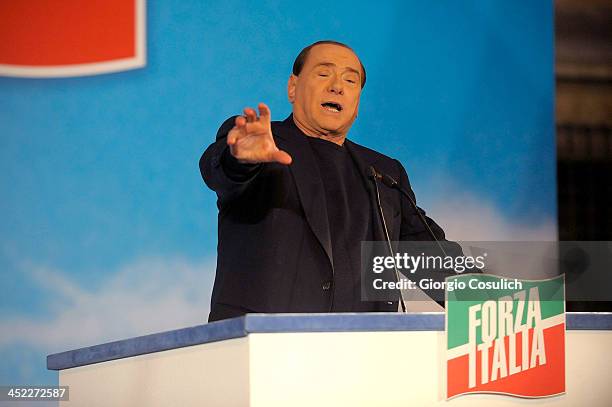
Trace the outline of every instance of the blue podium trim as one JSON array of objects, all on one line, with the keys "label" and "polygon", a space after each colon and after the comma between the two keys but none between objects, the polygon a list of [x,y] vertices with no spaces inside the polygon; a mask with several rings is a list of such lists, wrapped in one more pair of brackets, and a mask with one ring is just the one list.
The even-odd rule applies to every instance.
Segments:
[{"label": "blue podium trim", "polygon": [[[249,314],[242,317],[191,327],[112,342],[54,354],[47,356],[47,369],[52,370],[60,370],[102,362],[178,348],[243,337],[251,333],[312,332],[351,332],[360,331],[369,332],[392,331],[445,331],[444,313],[418,314],[378,313],[343,313],[341,314]],[[567,330],[612,330],[612,313],[566,313]]]},{"label": "blue podium trim", "polygon": [[566,313],[566,330],[612,330],[612,313],[608,312],[594,313]]}]

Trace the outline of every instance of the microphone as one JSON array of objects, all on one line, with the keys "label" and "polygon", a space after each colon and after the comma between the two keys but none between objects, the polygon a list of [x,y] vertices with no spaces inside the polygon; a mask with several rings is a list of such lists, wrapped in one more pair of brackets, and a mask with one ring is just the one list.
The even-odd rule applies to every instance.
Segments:
[{"label": "microphone", "polygon": [[370,177],[380,181],[387,186],[391,188],[395,188],[398,187],[399,189],[399,183],[394,179],[386,174],[381,173],[376,170],[373,166],[369,166],[368,170],[369,174]]},{"label": "microphone", "polygon": [[[373,180],[376,194],[377,204],[378,210],[381,217],[381,221],[387,244],[388,249],[391,257],[395,258],[395,253],[394,253],[385,218],[380,198],[379,190],[377,180],[381,178],[381,174],[377,172],[373,166],[369,166],[367,171],[368,173],[368,177]],[[403,313],[407,313],[407,309],[402,291],[400,289],[399,294],[399,300],[401,307]],[[394,262],[393,267],[396,280],[398,283],[401,279],[400,274]]]},{"label": "microphone", "polygon": [[[376,180],[379,180],[388,187],[394,189],[398,190],[401,194],[407,198],[411,206],[416,212],[418,217],[428,234],[437,245],[445,257],[448,255],[433,232],[426,220],[424,216],[419,209],[411,196],[399,183],[399,182],[387,174],[380,172],[370,165],[368,168],[368,176],[374,180],[376,185]],[[382,207],[381,212],[382,214]]]}]

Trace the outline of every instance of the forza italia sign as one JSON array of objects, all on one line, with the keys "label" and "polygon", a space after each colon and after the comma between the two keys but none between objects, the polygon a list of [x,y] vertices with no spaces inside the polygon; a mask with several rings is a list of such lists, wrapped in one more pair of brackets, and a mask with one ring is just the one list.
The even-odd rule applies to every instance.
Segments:
[{"label": "forza italia sign", "polygon": [[[504,278],[491,275],[473,274],[448,277],[447,282],[457,285],[476,279],[483,283],[476,285],[484,288],[446,291],[447,374],[447,398],[472,393],[493,393],[530,398],[554,396],[565,392],[565,309],[563,276],[541,281],[519,280],[509,289],[507,285],[499,284]],[[498,289],[490,289],[485,287],[502,287]]]}]

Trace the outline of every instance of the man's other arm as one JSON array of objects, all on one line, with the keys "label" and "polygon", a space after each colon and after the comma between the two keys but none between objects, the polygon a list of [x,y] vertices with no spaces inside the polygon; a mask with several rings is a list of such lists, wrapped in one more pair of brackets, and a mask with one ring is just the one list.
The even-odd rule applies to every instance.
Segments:
[{"label": "man's other arm", "polygon": [[[402,218],[400,233],[400,240],[413,241],[425,241],[432,240],[424,225],[422,223],[414,209],[406,197],[402,197],[402,202],[401,206]],[[416,203],[415,195],[410,185],[406,171],[400,162],[396,160],[400,174],[400,178],[399,182],[401,187],[409,193],[413,201]],[[446,240],[444,231],[434,220],[426,216],[426,211],[417,206],[418,210],[425,218],[427,223],[438,240]]]}]

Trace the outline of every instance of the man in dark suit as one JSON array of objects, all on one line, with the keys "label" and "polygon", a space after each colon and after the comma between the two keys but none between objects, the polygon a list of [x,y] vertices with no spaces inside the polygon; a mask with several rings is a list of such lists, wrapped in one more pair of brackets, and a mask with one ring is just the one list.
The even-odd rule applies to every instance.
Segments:
[{"label": "man in dark suit", "polygon": [[[244,115],[228,119],[219,130],[215,141],[204,153],[200,161],[200,169],[205,182],[218,195],[219,221],[217,270],[212,296],[210,322],[253,312],[339,312],[396,311],[398,303],[391,301],[363,301],[361,294],[360,265],[361,241],[385,240],[375,191],[366,171],[371,166],[396,179],[414,198],[405,169],[398,161],[352,142],[345,137],[357,116],[361,91],[365,83],[365,70],[356,54],[346,45],[331,41],[322,41],[305,48],[296,59],[288,84],[288,97],[294,112],[283,122],[272,122],[270,109],[263,103],[258,104],[259,115],[253,108],[244,108]],[[379,195],[390,240],[431,240],[415,211],[397,190],[381,186]],[[431,228],[439,239],[444,239],[444,231],[427,217]]]}]

